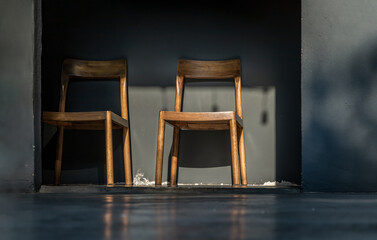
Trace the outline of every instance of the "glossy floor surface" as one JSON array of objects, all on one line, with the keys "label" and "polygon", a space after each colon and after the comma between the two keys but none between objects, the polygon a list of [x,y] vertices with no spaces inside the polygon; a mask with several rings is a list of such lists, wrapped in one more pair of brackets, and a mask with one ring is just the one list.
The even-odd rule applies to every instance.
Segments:
[{"label": "glossy floor surface", "polygon": [[245,195],[225,194],[76,194],[38,194],[0,194],[0,239],[134,239],[138,240],[143,239],[322,239],[377,239],[377,194],[249,194]]}]

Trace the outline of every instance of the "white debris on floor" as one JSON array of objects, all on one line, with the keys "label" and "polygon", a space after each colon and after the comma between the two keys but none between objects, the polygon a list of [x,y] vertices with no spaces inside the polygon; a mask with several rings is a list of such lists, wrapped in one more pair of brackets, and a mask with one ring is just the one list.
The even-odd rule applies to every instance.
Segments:
[{"label": "white debris on floor", "polygon": [[147,186],[154,185],[155,183],[155,181],[151,181],[148,179],[144,177],[144,173],[143,173],[139,170],[138,170],[133,180],[133,185],[140,186]]},{"label": "white debris on floor", "polygon": [[[155,186],[155,181],[150,181],[148,178],[144,177],[144,173],[139,170],[138,170],[133,180],[133,185],[136,186]],[[166,185],[169,183],[167,182],[162,182],[162,185]]]},{"label": "white debris on floor", "polygon": [[[261,186],[294,186],[297,184],[290,183],[292,182],[284,181],[268,181],[262,184],[264,185]],[[253,183],[253,186],[260,186],[260,184],[256,184],[254,185]]]},{"label": "white debris on floor", "polygon": [[[153,186],[155,185],[155,181],[150,181],[148,178],[144,177],[144,173],[139,170],[138,170],[133,180],[133,185],[136,186]],[[261,184],[248,184],[248,186],[254,186],[258,187],[263,186],[295,186],[297,185],[287,181],[268,181]],[[179,186],[190,185],[188,186],[196,185],[194,186],[219,185],[223,186],[232,185],[230,184],[222,183],[218,184],[208,183],[178,183]],[[167,182],[163,182],[162,185],[166,185],[169,183]]]}]

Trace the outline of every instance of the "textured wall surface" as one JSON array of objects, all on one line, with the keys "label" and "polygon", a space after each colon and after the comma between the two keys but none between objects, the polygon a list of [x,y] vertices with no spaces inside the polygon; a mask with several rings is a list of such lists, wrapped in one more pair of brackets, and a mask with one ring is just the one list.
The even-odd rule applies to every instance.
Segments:
[{"label": "textured wall surface", "polygon": [[[282,3],[274,1],[254,1],[250,3],[235,2],[232,6],[220,3],[211,6],[194,4],[190,5],[154,3],[147,5],[114,0],[70,1],[43,1],[42,110],[58,110],[61,64],[64,58],[104,59],[127,58],[128,68],[129,96],[133,170],[134,176],[139,169],[149,180],[154,180],[154,174],[157,139],[158,110],[173,110],[176,67],[179,58],[189,58],[206,60],[240,58],[242,63],[242,80],[246,138],[246,148],[249,183],[257,183],[278,180],[300,183],[301,172],[300,91],[300,0]],[[179,183],[230,183],[229,132],[184,132],[181,139]],[[104,183],[104,132],[70,132],[66,131],[64,147],[62,183]],[[110,109],[119,113],[117,82],[98,81],[92,85],[78,81],[70,86],[68,110],[77,111],[85,109],[98,110]],[[186,87],[184,111],[234,110],[234,92],[229,85],[210,85],[202,88],[194,84]],[[52,180],[56,139],[55,130],[44,125],[43,134],[43,182],[49,184]],[[122,153],[120,147],[120,133],[115,132],[116,181],[123,181],[122,170]],[[172,131],[168,125],[166,132],[166,142],[163,180],[166,180],[167,165],[171,144]]]},{"label": "textured wall surface", "polygon": [[[190,5],[182,12],[180,6],[150,5],[149,9],[137,4],[132,6],[119,1],[79,1],[43,1],[44,45],[42,76],[42,109],[56,111],[58,102],[60,65],[65,57],[97,59],[127,58],[128,64],[132,153],[134,173],[139,169],[149,178],[153,180],[157,129],[157,114],[160,109],[172,109],[174,76],[178,57],[210,59],[240,57],[242,62],[244,112],[245,116],[248,170],[250,182],[260,183],[271,180],[286,180],[299,183],[301,170],[300,159],[301,145],[300,122],[300,1],[281,4],[267,1],[254,1],[252,5],[219,6],[214,10]],[[304,191],[377,191],[376,105],[377,87],[376,83],[377,51],[376,16],[377,4],[374,0],[343,1],[303,0],[302,17],[302,172]],[[1,189],[31,191],[34,187],[35,173],[40,171],[34,162],[35,155],[34,146],[38,141],[38,124],[33,116],[38,109],[38,69],[35,57],[40,49],[34,41],[40,32],[34,26],[34,1],[10,1],[0,0],[0,185]],[[189,147],[183,148],[179,182],[229,182],[229,153],[227,149],[227,133],[197,135],[186,132],[182,139]],[[104,166],[103,133],[80,132],[67,134],[63,180],[67,182],[104,182]],[[209,110],[228,108],[231,103],[231,91],[228,86],[198,89],[194,86],[187,89],[185,110]],[[111,107],[117,113],[117,83],[100,83],[84,98],[83,107]],[[45,183],[51,183],[55,145],[54,128],[43,127],[43,174]],[[194,154],[190,147],[199,141],[214,142],[211,154],[201,150]],[[82,82],[76,82],[76,90],[72,89],[71,109],[80,109],[74,100],[84,87]],[[115,132],[116,164],[121,165],[120,134]],[[166,139],[165,164],[169,154],[171,137]],[[210,162],[193,161],[209,155],[214,156]],[[100,101],[94,96],[102,96],[106,101]],[[119,165],[115,171],[122,176]],[[168,126],[167,135],[172,134]],[[217,144],[225,144],[217,148]]]},{"label": "textured wall surface", "polygon": [[34,5],[32,0],[17,0],[13,1],[1,0],[0,3],[0,190],[11,191],[33,191],[34,187],[34,177],[35,167],[34,163],[35,147],[33,103],[34,86]]},{"label": "textured wall surface", "polygon": [[336,0],[332,1],[320,0],[303,1],[302,10],[302,46],[303,50],[302,63],[302,129],[303,143],[302,152],[303,182],[304,190],[311,191],[377,191],[377,185],[377,64],[377,2],[373,0]]}]

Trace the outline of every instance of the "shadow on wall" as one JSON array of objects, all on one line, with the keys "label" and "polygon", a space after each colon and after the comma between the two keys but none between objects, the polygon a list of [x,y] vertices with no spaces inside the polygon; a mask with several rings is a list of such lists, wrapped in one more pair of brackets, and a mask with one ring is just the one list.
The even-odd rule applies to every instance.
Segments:
[{"label": "shadow on wall", "polygon": [[[268,181],[275,178],[275,90],[272,86],[267,92],[260,87],[253,88],[243,88],[244,118],[246,156],[248,168],[248,174],[250,182]],[[231,183],[230,166],[231,161],[229,131],[182,131],[180,140],[179,165],[179,183]],[[157,135],[158,113],[160,109],[174,110],[175,87],[162,88],[154,87],[131,87],[130,96],[134,100],[130,100],[131,107],[137,108],[133,103],[140,104],[145,93],[149,96],[148,100],[144,98],[143,109],[148,109],[150,117],[141,116],[140,112],[136,112],[130,117],[133,124],[133,157],[138,160],[134,163],[134,171],[141,169],[147,177],[154,179],[155,158],[157,142]],[[234,95],[234,87],[186,87],[183,107],[183,111],[219,111],[234,110],[235,106]],[[168,161],[171,149],[173,130],[172,126],[166,125],[166,133],[164,154],[163,179],[168,180]],[[141,150],[147,142],[154,150],[150,152]],[[270,115],[270,121],[263,121],[263,115]],[[153,132],[149,131],[143,126],[153,126]],[[162,95],[162,102],[157,101]]]},{"label": "shadow on wall", "polygon": [[[243,88],[245,140],[249,182],[258,183],[274,180],[276,152],[275,147],[275,87],[256,87],[254,88]],[[158,114],[160,110],[174,110],[175,87],[129,87],[130,122],[131,126],[131,143],[134,175],[139,170],[150,180],[154,179],[157,138]],[[182,131],[180,141],[179,166],[179,183],[231,183],[230,167],[231,161],[229,131]],[[104,164],[105,154],[104,131],[66,131],[64,143],[62,183],[105,183],[105,168]],[[235,108],[234,87],[223,86],[213,87],[186,87],[183,107],[183,111],[229,111]],[[51,183],[53,175],[56,140],[55,128],[44,125],[44,152],[43,165],[45,169],[44,182]],[[124,182],[121,143],[121,131],[114,131],[114,141],[115,177],[118,182]],[[172,141],[172,126],[166,125],[166,131],[164,157],[163,179],[169,180],[167,175]],[[80,175],[85,168],[85,178]],[[79,111],[80,107],[76,106],[72,109]],[[99,100],[106,103],[112,100]],[[96,83],[103,89],[102,83]],[[73,90],[75,84],[71,84]]]},{"label": "shadow on wall", "polygon": [[350,56],[338,61],[333,69],[326,70],[318,67],[312,74],[306,95],[307,110],[304,109],[303,121],[309,123],[303,126],[303,152],[305,161],[303,162],[304,188],[317,191],[375,191],[377,187],[377,106],[377,46],[374,41],[359,48]]}]

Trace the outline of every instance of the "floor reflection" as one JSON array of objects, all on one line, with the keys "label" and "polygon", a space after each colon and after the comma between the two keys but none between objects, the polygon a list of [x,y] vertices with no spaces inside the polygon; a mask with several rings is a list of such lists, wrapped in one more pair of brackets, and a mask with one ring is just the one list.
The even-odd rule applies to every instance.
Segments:
[{"label": "floor reflection", "polygon": [[104,238],[107,239],[111,239],[112,235],[112,222],[113,214],[112,212],[113,208],[113,204],[114,198],[112,195],[109,195],[105,196],[105,204],[106,211],[104,215]]},{"label": "floor reflection", "polygon": [[245,239],[245,215],[246,211],[245,206],[246,196],[244,195],[233,195],[234,200],[233,200],[232,204],[230,217],[231,221],[230,239],[232,240],[241,239]]},{"label": "floor reflection", "polygon": [[[156,204],[155,208],[156,222],[156,229],[157,239],[161,240],[166,239],[179,239],[177,234],[178,234],[176,226],[177,214],[177,195],[173,195],[166,198],[166,202],[162,201],[160,204]],[[166,204],[167,201],[170,204]]]},{"label": "floor reflection", "polygon": [[131,204],[130,205],[131,197],[129,196],[124,196],[123,199],[124,202],[123,205],[124,208],[121,215],[121,219],[122,226],[121,235],[122,239],[127,239],[127,235],[129,226],[129,211]]},{"label": "floor reflection", "polygon": [[[133,195],[105,195],[103,199],[104,203],[103,226],[104,239],[112,239],[116,238],[127,239],[136,237],[140,235],[149,236],[159,240],[170,239],[185,239],[200,234],[206,235],[210,231],[222,233],[222,238],[232,240],[245,239],[251,236],[259,236],[260,225],[256,224],[254,226],[247,223],[249,221],[257,221],[259,220],[250,218],[250,214],[260,214],[261,219],[267,211],[266,208],[260,209],[247,206],[251,196],[236,194],[219,197],[213,196],[195,196],[175,195],[171,195],[157,195],[148,197]],[[269,198],[270,204],[274,203],[274,196]],[[270,236],[274,235],[273,231],[265,235]],[[274,224],[272,224],[270,229],[275,229]],[[274,223],[274,219],[269,222]],[[273,214],[272,210],[268,211]]]},{"label": "floor reflection", "polygon": [[[104,224],[104,239],[113,239],[114,237],[113,231],[118,233],[122,239],[127,239],[127,235],[129,226],[130,218],[130,210],[131,206],[130,202],[131,200],[131,196],[120,196],[122,197],[111,195],[106,195],[104,198],[105,203]],[[115,196],[117,198],[117,202],[114,201]],[[120,205],[120,210],[119,208]]]},{"label": "floor reflection", "polygon": [[188,239],[231,239],[308,239],[343,239],[351,236],[354,239],[376,239],[376,229],[377,202],[376,194],[353,195],[337,194],[328,195],[308,194],[282,194],[278,195],[262,194],[233,195],[227,194],[138,194],[127,195],[121,194],[25,194],[0,196],[0,239],[51,239],[55,240],[66,239],[173,239],[183,240]]}]

